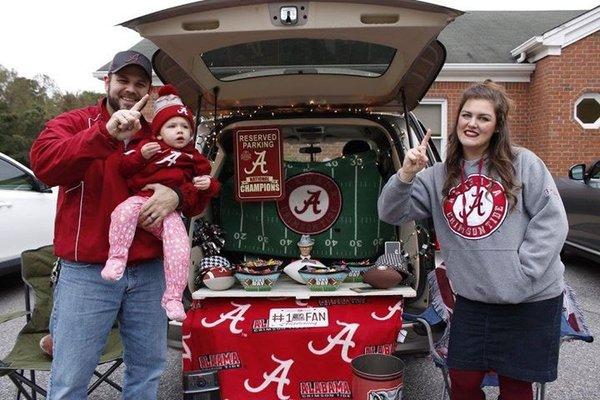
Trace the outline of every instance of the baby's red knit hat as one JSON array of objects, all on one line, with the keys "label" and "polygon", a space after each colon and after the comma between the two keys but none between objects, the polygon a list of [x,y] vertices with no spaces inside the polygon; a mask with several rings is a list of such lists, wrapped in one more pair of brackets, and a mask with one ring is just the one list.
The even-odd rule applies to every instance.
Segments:
[{"label": "baby's red knit hat", "polygon": [[176,88],[172,85],[168,84],[160,88],[158,92],[158,97],[154,102],[154,117],[151,125],[152,131],[155,136],[159,135],[161,127],[171,118],[179,116],[187,119],[190,124],[192,137],[195,131],[195,127],[193,113],[191,109],[183,104],[183,103]]}]

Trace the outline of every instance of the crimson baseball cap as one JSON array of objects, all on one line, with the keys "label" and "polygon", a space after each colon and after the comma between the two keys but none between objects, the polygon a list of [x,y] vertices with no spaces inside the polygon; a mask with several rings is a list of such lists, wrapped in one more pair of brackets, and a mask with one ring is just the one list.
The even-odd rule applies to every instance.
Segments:
[{"label": "crimson baseball cap", "polygon": [[152,81],[152,68],[150,60],[145,56],[137,51],[128,50],[117,53],[114,57],[109,67],[108,73],[110,74],[115,73],[127,66],[132,65],[136,65],[140,67],[145,71],[148,76],[149,80]]}]

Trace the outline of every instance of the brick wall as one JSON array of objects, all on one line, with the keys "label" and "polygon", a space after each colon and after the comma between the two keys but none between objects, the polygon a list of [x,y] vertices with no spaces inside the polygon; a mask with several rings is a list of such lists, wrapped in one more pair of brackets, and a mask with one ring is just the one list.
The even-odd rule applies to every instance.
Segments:
[{"label": "brick wall", "polygon": [[563,49],[561,56],[548,56],[538,61],[528,92],[530,116],[528,146],[546,162],[552,173],[566,177],[569,166],[581,162],[589,163],[600,158],[600,129],[584,129],[574,118],[574,105],[581,95],[592,92],[600,93],[600,32],[597,32]]},{"label": "brick wall", "polygon": [[[503,83],[509,95],[515,102],[515,109],[509,121],[514,143],[531,149],[543,159],[552,173],[562,176],[566,176],[571,165],[581,162],[588,164],[600,158],[600,129],[583,129],[573,117],[575,103],[583,93],[600,92],[600,31],[562,49],[561,56],[548,56],[538,61],[530,83]],[[445,98],[448,103],[448,133],[452,130],[462,92],[472,84],[464,82],[435,82],[425,98]]]}]

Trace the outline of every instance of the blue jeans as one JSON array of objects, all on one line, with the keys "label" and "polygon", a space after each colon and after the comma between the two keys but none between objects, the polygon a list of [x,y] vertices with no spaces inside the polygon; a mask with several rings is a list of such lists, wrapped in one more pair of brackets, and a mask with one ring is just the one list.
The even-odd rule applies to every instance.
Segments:
[{"label": "blue jeans", "polygon": [[166,355],[167,317],[161,305],[161,300],[165,287],[162,261],[154,260],[127,268],[122,279],[116,282],[104,281],[99,274],[104,265],[80,263],[62,260],[59,280],[54,293],[54,303],[50,325],[54,343],[52,366],[50,380],[49,400],[70,399],[87,399],[87,388],[106,343],[111,328],[118,318],[124,350],[125,375],[123,393],[123,399],[156,399],[159,379],[165,367]]}]

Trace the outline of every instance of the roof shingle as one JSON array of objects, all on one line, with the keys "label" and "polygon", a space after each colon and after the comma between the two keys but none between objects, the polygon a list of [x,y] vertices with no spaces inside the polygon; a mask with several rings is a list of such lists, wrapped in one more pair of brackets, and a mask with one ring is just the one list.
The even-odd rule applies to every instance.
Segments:
[{"label": "roof shingle", "polygon": [[439,36],[440,41],[446,46],[447,52],[446,63],[514,63],[515,61],[511,56],[510,51],[530,38],[544,33],[586,12],[585,10],[579,10],[565,11],[470,11],[459,17],[442,32]]}]

